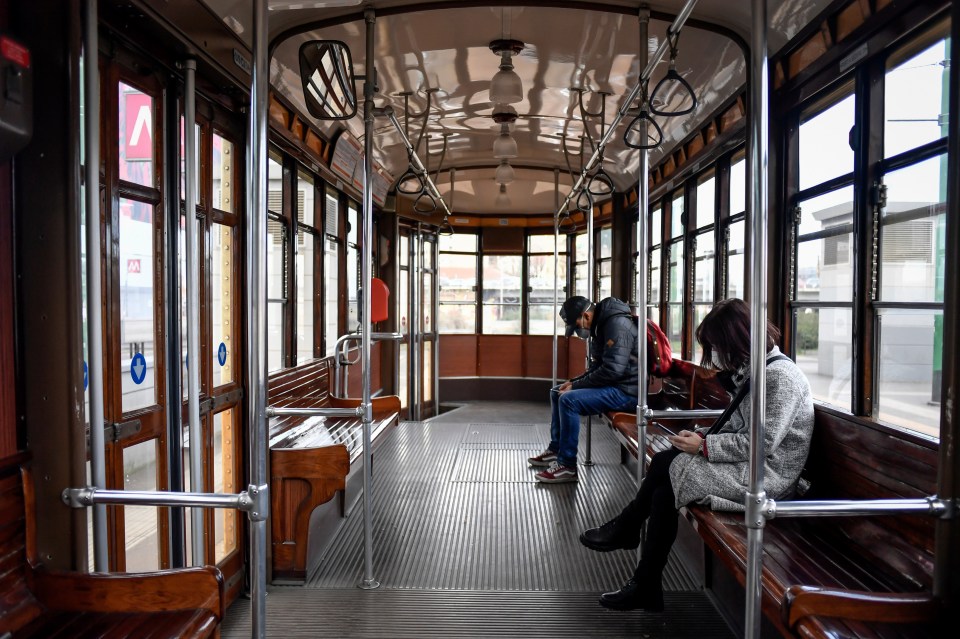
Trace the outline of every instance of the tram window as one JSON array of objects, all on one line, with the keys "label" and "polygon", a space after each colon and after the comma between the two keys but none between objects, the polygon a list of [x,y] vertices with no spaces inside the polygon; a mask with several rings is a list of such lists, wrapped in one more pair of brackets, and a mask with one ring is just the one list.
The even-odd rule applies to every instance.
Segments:
[{"label": "tram window", "polygon": [[155,354],[155,316],[156,296],[154,272],[154,205],[120,197],[119,204],[119,310],[121,350],[119,363],[122,377],[122,411],[125,413],[156,404]]},{"label": "tram window", "polygon": [[[434,273],[425,269],[423,273],[421,315],[423,330],[424,333],[429,334],[434,332],[433,304],[434,278]],[[425,262],[427,253],[432,254],[430,247],[430,242],[424,242],[425,252]]]},{"label": "tram window", "polygon": [[729,177],[729,214],[731,217],[746,211],[746,177],[745,177],[746,165],[745,158],[741,157],[731,162]]},{"label": "tram window", "polygon": [[359,321],[358,290],[358,273],[360,266],[358,246],[359,217],[357,205],[350,200],[347,207],[348,222],[346,252],[348,319],[348,331],[358,327]]},{"label": "tram window", "polygon": [[[238,420],[232,408],[213,414],[213,491],[217,493],[237,493],[239,489],[238,469],[234,453],[239,432]],[[232,509],[215,509],[214,516],[215,563],[218,563],[238,548],[237,510]]]},{"label": "tram window", "polygon": [[726,297],[743,299],[745,295],[745,222],[742,220],[728,224],[727,243]]},{"label": "tram window", "polygon": [[227,212],[235,212],[233,197],[234,191],[234,177],[236,173],[234,143],[214,132],[213,136],[212,191],[212,207]]},{"label": "tram window", "polygon": [[879,362],[875,408],[879,419],[939,438],[943,343],[943,310],[897,309],[881,309],[878,314]]},{"label": "tram window", "polygon": [[600,290],[599,291],[598,299],[603,299],[612,295],[612,227],[605,227],[600,229],[599,236],[598,265]]},{"label": "tram window", "polygon": [[794,317],[796,362],[808,379],[815,399],[849,410],[852,400],[851,376],[852,372],[852,308],[819,308],[801,307],[795,309]]},{"label": "tram window", "polygon": [[[949,61],[947,51],[947,40],[941,37],[930,46],[902,61],[902,55],[893,57],[890,61],[896,65],[888,69],[884,82],[884,157],[888,158],[930,142],[946,137],[949,87]],[[937,30],[943,32],[949,27],[944,23]]]},{"label": "tram window", "polygon": [[573,295],[579,295],[592,300],[593,295],[589,285],[589,278],[587,262],[588,252],[587,238],[586,233],[577,233],[574,238],[574,253],[575,257],[574,280],[574,290]]},{"label": "tram window", "polygon": [[312,229],[316,229],[316,193],[314,180],[312,175],[302,170],[298,170],[297,175],[297,219],[298,225],[308,226]]},{"label": "tram window", "polygon": [[887,205],[883,211],[881,222],[880,269],[880,299],[885,302],[943,302],[945,261],[946,187],[947,156],[943,154],[886,175],[883,182],[887,185]]},{"label": "tram window", "polygon": [[[698,326],[703,319],[713,306],[715,297],[714,286],[714,265],[715,261],[714,232],[710,230],[699,234],[695,239],[694,264],[694,288],[693,293],[694,315],[694,326]],[[701,354],[701,347],[697,343],[695,357],[699,361]]]},{"label": "tram window", "polygon": [[815,301],[824,302],[853,302],[853,187],[849,186],[799,203],[801,213],[798,233],[795,274],[795,298],[797,302]]},{"label": "tram window", "polygon": [[283,368],[284,359],[283,312],[287,301],[286,294],[285,272],[287,243],[287,230],[282,221],[271,216],[267,220],[267,359],[269,372]]},{"label": "tram window", "polygon": [[650,275],[650,283],[648,300],[651,305],[657,307],[661,301],[660,287],[661,281],[661,249],[653,249],[650,253],[650,265],[649,269]]},{"label": "tram window", "polygon": [[521,305],[522,257],[511,255],[484,255],[483,260],[482,330],[484,334],[521,334]]},{"label": "tram window", "polygon": [[469,334],[476,333],[477,283],[477,235],[457,233],[451,236],[440,236],[439,243],[440,254],[438,259],[439,305],[438,330],[442,333],[454,333]]},{"label": "tram window", "polygon": [[296,256],[297,302],[296,310],[297,316],[297,330],[296,334],[297,348],[297,363],[299,364],[314,358],[314,350],[315,286],[315,272],[316,238],[314,234],[299,228],[297,236]]},{"label": "tram window", "polygon": [[[213,383],[214,387],[235,381],[234,370],[234,326],[232,320],[234,316],[234,295],[233,276],[235,265],[235,257],[234,228],[226,225],[212,224],[210,233],[211,255],[212,328],[213,358]],[[224,357],[220,355],[220,344],[223,344],[225,350]]]},{"label": "tram window", "polygon": [[154,136],[156,116],[153,97],[120,81],[118,98],[119,136],[119,176],[121,180],[144,186],[153,187],[157,186],[154,174]]},{"label": "tram window", "polygon": [[709,173],[698,180],[696,191],[696,207],[694,226],[698,230],[714,224],[716,212],[715,201],[716,180],[713,174]]},{"label": "tram window", "polygon": [[669,284],[668,292],[669,316],[667,334],[671,342],[671,347],[675,353],[681,353],[683,321],[684,271],[684,243],[681,239],[672,243],[669,248],[669,268],[668,272]]},{"label": "tram window", "polygon": [[684,199],[683,190],[682,188],[675,192],[671,203],[670,230],[670,238],[681,237],[684,233],[684,224],[683,220],[684,212]]},{"label": "tram window", "polygon": [[534,335],[550,335],[559,334],[563,327],[558,314],[554,312],[554,295],[559,305],[566,299],[565,290],[567,270],[565,243],[561,239],[557,247],[557,262],[556,279],[554,275],[554,235],[530,235],[528,239],[527,247],[528,299],[528,324],[527,333]]},{"label": "tram window", "polygon": [[855,123],[855,96],[851,93],[816,113],[802,116],[799,131],[799,189],[803,190],[843,175],[852,174],[854,166],[854,154],[849,143],[849,133]]},{"label": "tram window", "polygon": [[[143,506],[123,506],[125,545],[125,571],[130,572],[139,572],[159,570],[159,523],[158,508]],[[124,490],[158,491],[157,476],[158,440],[151,439],[123,449]]]},{"label": "tram window", "polygon": [[649,240],[651,246],[659,246],[662,242],[662,208],[658,206],[652,210],[650,216],[650,229]]},{"label": "tram window", "polygon": [[340,247],[338,237],[339,197],[335,191],[328,190],[325,195],[325,205],[324,278],[324,329],[325,351],[326,356],[332,356],[339,336],[339,288],[340,284],[339,257]]}]

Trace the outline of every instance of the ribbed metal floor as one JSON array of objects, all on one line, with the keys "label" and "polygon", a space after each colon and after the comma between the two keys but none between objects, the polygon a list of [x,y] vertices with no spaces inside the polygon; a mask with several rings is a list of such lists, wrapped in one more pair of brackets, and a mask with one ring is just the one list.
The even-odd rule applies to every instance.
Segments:
[{"label": "ribbed metal floor", "polygon": [[[362,508],[350,512],[303,588],[272,587],[268,602],[268,635],[288,637],[511,637],[730,636],[719,616],[680,564],[672,557],[665,576],[667,611],[663,616],[605,611],[596,604],[598,593],[618,587],[630,577],[637,558],[634,552],[595,553],[578,542],[579,532],[612,518],[635,493],[635,478],[620,463],[616,444],[606,427],[593,428],[593,466],[580,466],[578,484],[545,485],[536,482],[525,458],[542,451],[549,438],[549,424],[532,422],[549,418],[547,406],[530,404],[513,413],[497,403],[487,412],[476,407],[462,409],[428,422],[402,422],[378,450],[374,463],[374,577],[382,586],[370,592],[356,588],[362,577]],[[239,600],[232,608],[223,628],[224,637],[249,637],[249,604]],[[531,420],[523,423],[505,423],[513,416]],[[581,433],[581,462],[585,435]]]}]

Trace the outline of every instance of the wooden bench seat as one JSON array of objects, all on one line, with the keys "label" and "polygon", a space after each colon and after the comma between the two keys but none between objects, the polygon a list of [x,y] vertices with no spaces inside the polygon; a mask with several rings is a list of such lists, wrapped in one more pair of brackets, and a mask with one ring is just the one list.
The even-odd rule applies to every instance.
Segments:
[{"label": "wooden bench seat", "polygon": [[[931,596],[933,566],[934,520],[923,516],[862,516],[852,517],[779,518],[767,522],[763,535],[762,610],[769,624],[784,636],[821,637],[936,637],[934,625],[935,604]],[[822,406],[817,406],[811,451],[803,475],[811,486],[804,499],[884,499],[925,497],[935,493],[937,446],[927,440],[860,420]],[[745,588],[747,565],[747,531],[742,513],[715,512],[693,504],[681,509],[680,516],[702,539],[710,554]],[[715,407],[716,395],[710,384],[701,384],[692,397],[675,392],[684,383],[664,380],[670,390],[648,403],[681,407]],[[635,456],[637,446],[635,416],[629,413],[606,416],[626,451]],[[646,459],[670,446],[655,422],[648,426]],[[670,420],[671,431],[690,426]],[[688,364],[687,370],[694,375],[696,367]]]},{"label": "wooden bench seat", "polygon": [[[344,495],[361,465],[359,461],[362,455],[362,420],[358,417],[273,417],[269,422],[272,530],[272,567],[274,580],[301,581],[306,579],[311,515],[317,507],[330,501],[337,494]],[[330,366],[327,360],[319,360],[298,368],[288,369],[270,379],[268,389],[268,404],[277,407],[357,407],[361,400],[332,397],[329,393]],[[389,396],[373,398],[373,422],[371,426],[371,440],[375,451],[385,433],[399,422],[400,398]],[[344,514],[346,497],[341,502],[340,515]]]},{"label": "wooden bench seat", "polygon": [[22,465],[28,460],[24,454],[0,461],[0,594],[0,637],[8,633],[15,638],[68,637],[72,639],[144,637],[171,638],[219,637],[219,625],[224,615],[223,580],[220,571],[213,566],[143,573],[92,574],[55,572],[44,569],[36,560],[32,485],[29,473]]}]

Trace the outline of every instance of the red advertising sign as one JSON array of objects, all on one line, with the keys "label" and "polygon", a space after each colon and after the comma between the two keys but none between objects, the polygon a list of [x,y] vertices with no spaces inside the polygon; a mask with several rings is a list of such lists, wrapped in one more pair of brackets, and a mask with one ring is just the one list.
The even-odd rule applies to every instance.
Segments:
[{"label": "red advertising sign", "polygon": [[125,119],[124,151],[126,160],[151,160],[153,148],[153,130],[152,97],[141,93],[125,93],[123,102]]}]

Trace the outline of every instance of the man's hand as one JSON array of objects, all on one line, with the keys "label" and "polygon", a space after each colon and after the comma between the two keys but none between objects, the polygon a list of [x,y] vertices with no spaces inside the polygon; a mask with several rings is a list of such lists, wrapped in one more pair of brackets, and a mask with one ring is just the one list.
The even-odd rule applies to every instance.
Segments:
[{"label": "man's hand", "polygon": [[572,389],[572,383],[571,381],[567,381],[562,384],[558,389],[558,393],[562,394],[563,393],[568,391]]},{"label": "man's hand", "polygon": [[668,439],[673,446],[686,453],[697,455],[702,439],[696,432],[686,430],[682,430],[675,436],[669,436]]}]

